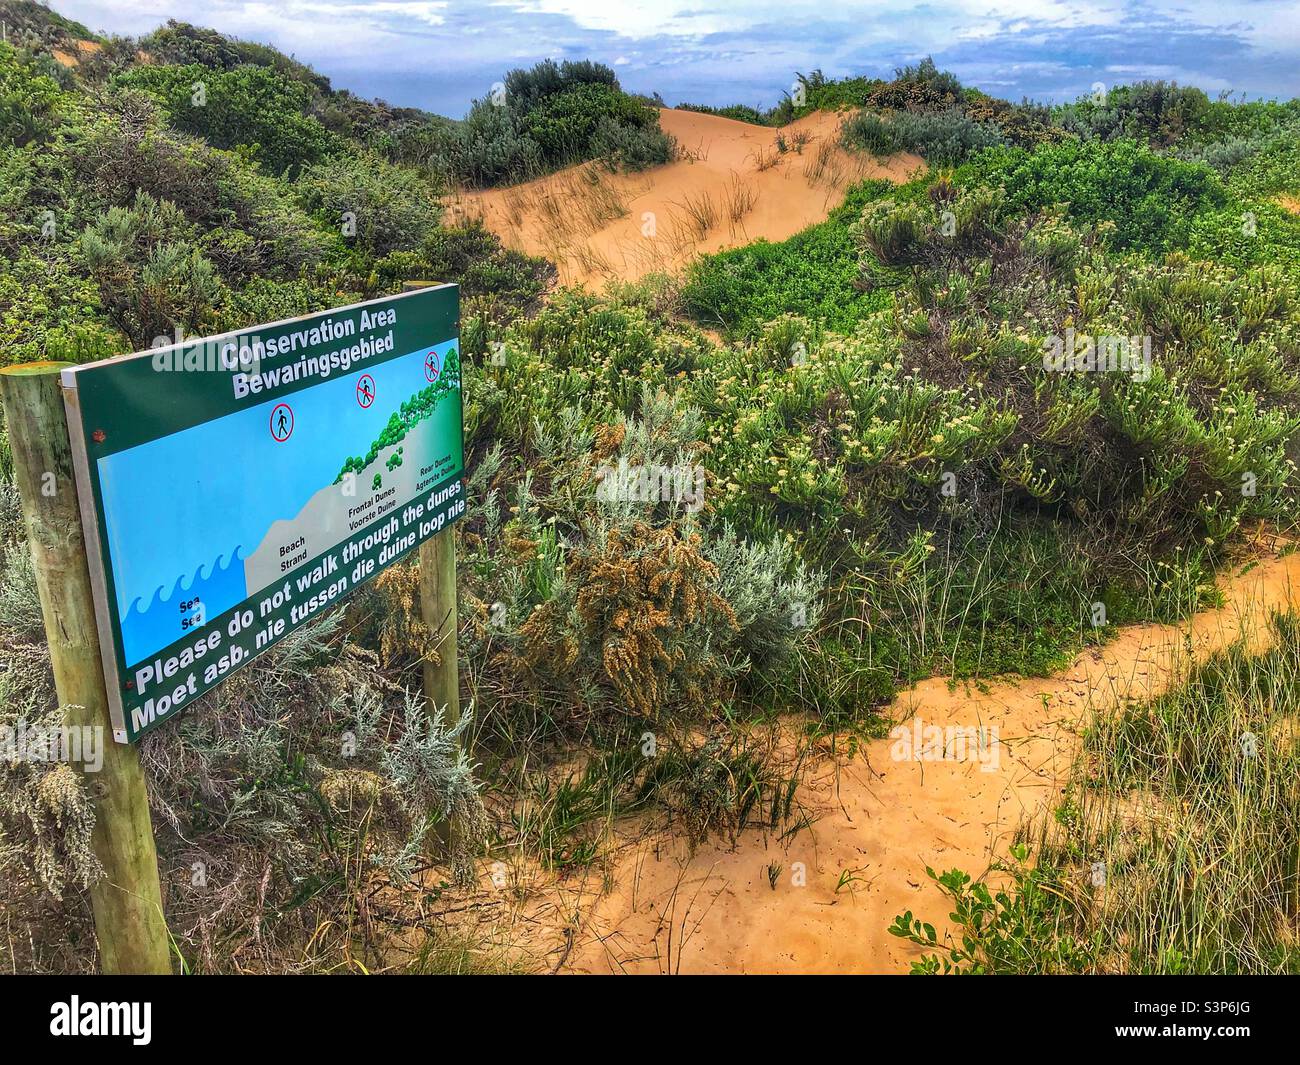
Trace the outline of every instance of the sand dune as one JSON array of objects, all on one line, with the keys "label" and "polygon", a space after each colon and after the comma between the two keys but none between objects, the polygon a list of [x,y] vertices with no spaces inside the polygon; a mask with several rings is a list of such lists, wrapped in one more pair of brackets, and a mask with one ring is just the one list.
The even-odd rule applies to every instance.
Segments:
[{"label": "sand dune", "polygon": [[819,221],[841,202],[847,186],[869,176],[902,181],[925,163],[917,156],[902,153],[881,161],[840,148],[837,137],[845,115],[819,111],[779,130],[694,112],[661,109],[661,126],[676,138],[684,156],[672,163],[634,174],[612,174],[598,164],[584,164],[514,187],[462,194],[450,201],[453,217],[481,220],[510,247],[554,260],[563,283],[593,285],[610,278],[633,280],[651,272],[677,269],[695,255],[762,239],[782,240]]}]

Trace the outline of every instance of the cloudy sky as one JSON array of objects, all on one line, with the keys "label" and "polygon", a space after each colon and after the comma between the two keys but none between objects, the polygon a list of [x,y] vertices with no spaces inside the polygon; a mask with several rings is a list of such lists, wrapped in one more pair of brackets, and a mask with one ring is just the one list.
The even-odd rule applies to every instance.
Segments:
[{"label": "cloudy sky", "polygon": [[100,31],[140,35],[173,17],[276,46],[326,74],[338,88],[461,117],[472,99],[486,95],[506,70],[545,59],[590,58],[609,63],[630,91],[661,92],[667,101],[771,106],[790,85],[795,71],[888,76],[896,66],[928,55],[969,83],[1010,99],[1072,100],[1099,82],[1107,86],[1143,78],[1163,78],[1256,96],[1300,97],[1300,0],[746,0],[53,0],[53,8]]}]

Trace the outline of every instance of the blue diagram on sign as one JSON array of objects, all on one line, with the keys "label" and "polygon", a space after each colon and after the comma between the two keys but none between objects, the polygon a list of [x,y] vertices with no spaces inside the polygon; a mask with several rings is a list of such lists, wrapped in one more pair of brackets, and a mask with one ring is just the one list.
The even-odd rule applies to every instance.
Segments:
[{"label": "blue diagram on sign", "polygon": [[[270,580],[250,581],[249,576],[275,567],[250,562],[278,524],[293,522],[315,498],[337,481],[344,462],[376,441],[404,400],[428,387],[429,352],[437,352],[437,366],[459,342],[452,340],[395,358],[100,459],[98,469],[125,661],[141,662],[260,590]],[[452,427],[459,461],[459,409],[447,404],[397,450],[357,475],[362,496],[372,491],[372,482],[394,477],[394,469],[424,441],[447,440]],[[331,543],[314,545],[322,551],[347,538],[344,528]]]}]

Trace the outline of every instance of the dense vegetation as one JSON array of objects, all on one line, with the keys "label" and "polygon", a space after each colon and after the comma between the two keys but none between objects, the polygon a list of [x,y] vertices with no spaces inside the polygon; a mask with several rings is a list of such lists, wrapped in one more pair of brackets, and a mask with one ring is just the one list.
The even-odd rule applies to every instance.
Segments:
[{"label": "dense vegetation", "polygon": [[[1212,573],[1252,523],[1292,523],[1300,407],[1300,222],[1277,198],[1300,191],[1297,105],[1211,103],[1195,90],[1144,84],[1055,110],[994,100],[923,62],[889,80],[808,78],[773,114],[733,114],[767,123],[821,108],[856,107],[844,141],[854,151],[918,150],[935,168],[905,185],[862,183],[826,221],[791,238],[702,257],[685,274],[592,292],[555,290],[551,264],[507,251],[487,230],[443,224],[448,183],[496,184],[590,159],[639,168],[672,155],[652,110],[596,63],[546,64],[513,73],[461,123],[354,98],[278,52],[175,22],[138,42],[105,40],[68,67],[52,56],[88,33],[20,6],[29,23],[17,45],[0,46],[0,336],[6,359],[88,358],[356,301],[420,277],[460,282],[469,513],[458,525],[462,674],[477,772],[416,699],[420,662],[435,651],[413,607],[419,573],[403,564],[143,742],[176,949],[195,970],[370,965],[413,907],[435,901],[480,853],[566,871],[595,863],[610,819],[631,809],[669,820],[694,842],[758,822],[783,831],[797,822],[796,771],[766,726],[795,711],[809,734],[879,732],[882,706],[912,678],[1048,672],[1125,620],[1180,617],[1212,597]],[[86,844],[93,810],[79,779],[54,764],[0,775],[0,850],[6,907],[22,925],[20,967],[66,969],[93,965],[85,903],[71,889],[96,875]],[[0,685],[7,717],[58,720],[29,562],[7,459],[0,466]],[[1045,345],[1065,337],[1137,338],[1137,365],[1070,374],[1044,361]],[[421,870],[429,833],[452,813],[466,828],[457,865]],[[654,471],[649,493],[609,491],[622,470]],[[1132,759],[1133,779],[1149,783],[1162,766]],[[215,888],[190,891],[195,862]]]},{"label": "dense vegetation", "polygon": [[770,321],[792,312],[839,332],[848,333],[867,315],[888,305],[888,293],[872,294],[861,290],[853,226],[866,204],[886,195],[902,196],[923,194],[921,184],[897,191],[886,181],[864,183],[849,190],[844,201],[823,224],[814,225],[779,245],[762,240],[700,258],[692,268],[681,293],[685,312],[703,325],[722,328],[735,337],[754,339]]},{"label": "dense vegetation", "polygon": [[[128,69],[94,83],[39,52],[0,45],[0,105],[11,136],[0,157],[0,248],[8,265],[0,274],[0,333],[7,362],[61,349],[77,357],[147,347],[155,338],[228,329],[248,321],[284,318],[370,295],[406,279],[425,277],[463,281],[471,317],[480,300],[485,314],[508,314],[533,303],[555,278],[551,265],[503,250],[496,238],[476,228],[441,227],[440,180],[427,171],[387,159],[381,144],[329,129],[317,115],[306,83],[271,66],[240,64],[229,70],[155,65]],[[203,84],[203,105],[191,105],[192,87]]]},{"label": "dense vegetation", "polygon": [[489,97],[474,102],[464,122],[444,129],[431,142],[424,161],[452,181],[476,186],[518,182],[582,161],[601,158],[611,166],[638,169],[670,160],[676,151],[671,139],[660,130],[655,109],[622,92],[612,69],[592,62],[544,62],[528,70],[513,70]]},{"label": "dense vegetation", "polygon": [[688,104],[681,107],[760,125],[781,126],[818,110],[855,112],[844,132],[846,143],[881,156],[902,150],[914,151],[937,163],[957,162],[973,149],[1003,142],[1031,146],[1060,135],[1048,108],[1025,102],[1017,106],[962,85],[952,73],[940,71],[929,57],[917,64],[899,68],[891,80],[856,77],[828,79],[819,69],[808,75],[798,74],[793,87],[775,106],[763,112],[745,105],[718,108]]}]

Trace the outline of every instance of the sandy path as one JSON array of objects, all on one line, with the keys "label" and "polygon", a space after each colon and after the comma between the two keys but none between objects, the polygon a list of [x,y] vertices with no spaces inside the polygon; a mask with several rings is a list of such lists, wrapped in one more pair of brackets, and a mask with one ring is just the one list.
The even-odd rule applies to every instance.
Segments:
[{"label": "sandy path", "polygon": [[[1083,652],[1063,674],[1047,679],[995,683],[984,692],[961,687],[952,692],[944,679],[924,681],[899,697],[893,710],[900,720],[918,714],[927,725],[997,726],[999,765],[989,773],[974,761],[894,762],[889,739],[873,742],[850,762],[826,762],[800,790],[801,802],[821,815],[813,829],[797,833],[783,845],[756,832],[745,832],[735,850],[723,844],[702,847],[691,857],[681,841],[659,837],[628,845],[604,881],[610,892],[578,906],[557,905],[579,916],[562,972],[802,973],[902,972],[915,949],[885,932],[895,915],[908,908],[941,927],[948,909],[923,872],[926,865],[981,873],[992,856],[1002,857],[1016,828],[1057,794],[1077,748],[1079,723],[1088,707],[1108,708],[1164,690],[1190,646],[1199,660],[1246,633],[1262,648],[1269,613],[1292,602],[1292,586],[1300,577],[1300,554],[1270,559],[1221,580],[1226,605],[1200,613],[1183,626],[1145,625],[1125,628],[1105,648]],[[793,885],[798,862],[806,868],[806,886]],[[769,865],[780,866],[774,887],[769,881]],[[842,875],[850,881],[837,892]]]},{"label": "sandy path", "polygon": [[[841,202],[847,185],[870,176],[902,181],[925,163],[917,156],[902,154],[880,162],[839,148],[838,137],[844,114],[817,112],[779,130],[694,112],[660,109],[661,126],[678,140],[685,156],[675,162],[634,174],[611,174],[597,165],[587,164],[517,186],[461,195],[448,201],[453,217],[479,218],[509,246],[556,262],[563,284],[598,284],[609,278],[633,280],[651,272],[677,269],[694,255],[759,240],[783,240],[821,220]],[[788,149],[780,153],[776,144],[779,134]]]}]

